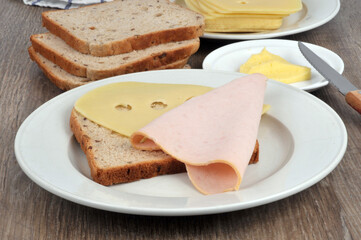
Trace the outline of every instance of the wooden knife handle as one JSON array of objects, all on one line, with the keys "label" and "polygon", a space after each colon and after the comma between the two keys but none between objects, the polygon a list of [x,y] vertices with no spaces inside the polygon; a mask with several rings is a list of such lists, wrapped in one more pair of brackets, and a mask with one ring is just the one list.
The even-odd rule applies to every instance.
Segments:
[{"label": "wooden knife handle", "polygon": [[361,114],[361,90],[354,90],[356,91],[351,91],[346,94],[345,98],[347,103],[353,108]]}]

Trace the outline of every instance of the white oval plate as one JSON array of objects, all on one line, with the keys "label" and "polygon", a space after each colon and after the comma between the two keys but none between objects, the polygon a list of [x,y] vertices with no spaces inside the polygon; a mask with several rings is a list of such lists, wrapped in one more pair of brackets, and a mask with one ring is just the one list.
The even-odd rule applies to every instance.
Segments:
[{"label": "white oval plate", "polygon": [[[282,57],[291,63],[309,67],[311,68],[311,80],[289,84],[304,90],[310,92],[325,86],[329,83],[304,57],[298,48],[297,41],[287,40],[280,40],[272,39],[270,40],[261,40],[243,41],[223,46],[213,51],[207,55],[203,62],[203,69],[212,70],[218,70],[234,72],[238,72],[241,65],[244,63],[254,54],[260,53],[264,46],[270,52]],[[325,48],[313,44],[305,43],[305,44],[332,67],[341,74],[344,69],[344,62],[337,54]]]},{"label": "white oval plate", "polygon": [[217,39],[240,40],[261,39],[279,37],[295,34],[307,31],[313,29],[322,25],[328,22],[336,16],[340,9],[340,0],[303,0],[303,9],[299,12],[292,14],[284,19],[282,26],[278,29],[264,32],[254,33],[222,33],[204,32],[203,38]]},{"label": "white oval plate", "polygon": [[143,215],[165,215],[170,216],[212,214],[233,211],[252,207],[272,202],[294,194],[318,182],[334,169],[341,160],[347,146],[347,134],[343,122],[333,110],[319,99],[301,90],[273,81],[269,81],[266,94],[265,102],[272,105],[271,111],[262,118],[258,137],[260,144],[260,163],[249,166],[239,191],[206,196],[195,190],[185,173],[164,176],[108,187],[97,184],[91,180],[86,158],[74,138],[69,126],[69,118],[73,105],[78,98],[90,90],[109,83],[124,81],[134,81],[182,84],[194,84],[218,87],[242,75],[242,74],[200,70],[163,70],[125,75],[91,83],[64,93],[52,99],[35,110],[21,125],[15,138],[15,151],[18,162],[25,173],[36,183],[50,192],[68,200],[87,206],[110,211]]}]

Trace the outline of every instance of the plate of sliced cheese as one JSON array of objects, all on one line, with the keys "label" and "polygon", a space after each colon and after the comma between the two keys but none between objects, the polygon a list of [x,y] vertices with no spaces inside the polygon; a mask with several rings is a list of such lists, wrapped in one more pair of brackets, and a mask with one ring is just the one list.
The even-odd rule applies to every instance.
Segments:
[{"label": "plate of sliced cheese", "polygon": [[336,16],[340,8],[340,0],[322,0],[318,1],[306,0],[276,0],[272,1],[266,0],[198,0],[177,0],[176,2],[204,15],[206,26],[206,31],[203,38],[222,39],[231,39],[235,40],[240,39],[256,39],[271,38],[290,35],[310,30],[325,24]]},{"label": "plate of sliced cheese", "polygon": [[[253,40],[234,43],[219,48],[207,55],[203,62],[203,69],[236,72],[240,72],[248,74],[255,73],[261,73],[274,80],[277,80],[309,92],[313,91],[325,86],[329,83],[304,57],[298,48],[297,41],[271,39],[269,40]],[[335,53],[327,49],[317,45],[304,43],[310,48],[319,56],[323,59],[338,72],[342,73],[344,69],[344,64],[342,59]]]},{"label": "plate of sliced cheese", "polygon": [[[81,106],[74,107],[79,99],[90,100],[95,96],[102,98],[102,108],[110,107],[124,116],[133,111],[135,115],[140,114],[138,106],[148,102],[150,96],[158,91],[156,85],[151,85],[152,91],[143,91],[138,88],[150,84],[161,84],[163,95],[150,102],[150,109],[144,110],[144,114],[159,110],[179,100],[180,95],[185,102],[179,106],[186,105],[190,106],[207,94],[211,97],[221,89],[233,92],[234,86],[243,85],[244,78],[253,88],[252,79],[262,83],[264,89],[264,75],[249,75],[233,72],[202,70],[161,70],[123,75],[88,84],[71,90],[52,99],[35,110],[21,125],[15,138],[15,152],[18,163],[27,176],[44,189],[62,198],[87,206],[105,210],[130,214],[167,216],[198,215],[220,213],[250,208],[279,200],[299,192],[318,182],[332,171],[342,159],[347,145],[347,132],[341,119],[329,106],[309,93],[276,81],[268,80],[263,101],[255,105],[249,105],[251,97],[250,92],[244,91],[246,102],[230,101],[220,98],[216,105],[225,106],[224,109],[216,107],[203,116],[205,123],[212,122],[212,118],[225,116],[217,113],[223,111],[234,114],[231,110],[243,105],[242,109],[250,115],[254,106],[262,107],[263,102],[271,107],[260,119],[257,137],[259,144],[257,159],[249,165],[241,180],[239,187],[230,191],[208,195],[196,189],[184,169],[174,174],[165,174],[158,176],[163,170],[164,164],[149,169],[155,174],[146,175],[144,179],[108,186],[95,178],[107,179],[97,168],[106,168],[117,171],[113,166],[117,160],[130,166],[123,176],[106,172],[114,177],[122,177],[126,179],[142,167],[140,165],[153,166],[140,158],[130,159],[138,154],[135,149],[122,155],[118,151],[123,151],[129,140],[122,135],[121,145],[116,142],[121,136],[113,130],[108,129],[92,117],[88,118],[78,114],[74,120],[74,108],[84,114]],[[123,94],[109,94],[114,96],[109,101],[107,91],[113,92],[117,85],[127,86],[125,93],[130,92],[127,97]],[[200,146],[212,138],[199,141],[198,129],[194,128],[191,140]],[[133,124],[139,117],[133,118],[129,115],[130,121],[123,121],[120,127],[124,129],[124,124]],[[222,129],[213,129],[218,140],[223,141]],[[181,84],[187,84],[186,88],[195,90],[190,99]],[[90,159],[112,154],[113,162],[102,159]],[[173,94],[168,93],[169,85],[180,86],[181,93],[177,94],[177,87],[171,87]],[[87,105],[94,112],[99,104],[95,103]],[[231,156],[233,151],[228,154],[228,146],[218,149]],[[229,127],[229,123],[215,123],[219,126]],[[216,89],[202,95],[206,88]],[[243,139],[245,135],[238,135],[237,139]],[[147,143],[147,139],[141,139],[140,143]],[[231,143],[232,146],[239,146],[238,142]],[[139,170],[136,175],[144,173]],[[93,90],[97,93],[89,95]],[[256,95],[261,93],[251,91]],[[183,117],[184,112],[178,112]],[[241,110],[237,115],[243,115]],[[88,166],[94,163],[98,166]],[[203,87],[193,88],[194,85]],[[130,99],[136,101],[131,104]],[[204,109],[201,104],[199,110]],[[201,93],[198,97],[193,95]],[[182,146],[176,147],[181,150]],[[177,123],[174,128],[179,127]]]}]

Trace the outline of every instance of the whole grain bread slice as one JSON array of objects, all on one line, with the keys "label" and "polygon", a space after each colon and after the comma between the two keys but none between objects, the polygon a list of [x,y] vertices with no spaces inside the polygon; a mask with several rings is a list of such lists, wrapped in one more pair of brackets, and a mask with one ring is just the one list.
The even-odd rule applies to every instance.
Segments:
[{"label": "whole grain bread slice", "polygon": [[[28,50],[31,59],[37,63],[47,77],[59,88],[63,90],[68,90],[76,87],[81,86],[94,81],[88,78],[84,77],[79,77],[71,74],[65,71],[57,65],[47,59],[40,54],[35,51],[33,47],[29,47]],[[154,70],[184,68],[189,58],[185,58],[177,61],[160,67]]]},{"label": "whole grain bread slice", "polygon": [[[79,142],[82,149],[86,155],[91,172],[91,175],[94,181],[103,185],[111,185],[115,184],[135,181],[140,179],[149,178],[160,175],[178,173],[186,171],[184,164],[174,159],[170,156],[161,151],[144,151],[133,148],[128,138],[97,124],[86,118],[73,108],[70,119],[70,127],[77,141]],[[259,146],[257,141],[254,151],[249,163],[257,163],[259,159]]]},{"label": "whole grain bread slice", "polygon": [[98,57],[81,53],[75,50],[68,45],[61,39],[51,33],[35,34],[30,37],[34,49],[43,56],[57,65],[66,71],[76,76],[89,78],[91,80],[97,80],[122,74],[150,70],[159,68],[163,66],[189,57],[197,51],[199,47],[199,38],[177,42],[172,42],[150,47],[146,49],[105,57]]},{"label": "whole grain bread slice", "polygon": [[130,182],[144,178],[148,178],[164,174],[172,174],[186,171],[183,163],[175,160],[171,157],[161,151],[145,151],[137,150],[132,147],[128,138],[121,135],[99,125],[89,120],[73,109],[70,120],[70,125],[75,137],[79,143],[87,158],[93,180],[98,183],[104,185],[110,185],[118,183]]},{"label": "whole grain bread slice", "polygon": [[107,56],[119,54],[147,48],[156,45],[170,42],[187,40],[197,38],[203,34],[204,30],[204,19],[202,15],[180,6],[167,0],[116,0],[112,2],[92,5],[76,9],[66,10],[47,11],[42,13],[42,17],[43,25],[51,32],[61,38],[73,48],[82,53],[97,56]]}]

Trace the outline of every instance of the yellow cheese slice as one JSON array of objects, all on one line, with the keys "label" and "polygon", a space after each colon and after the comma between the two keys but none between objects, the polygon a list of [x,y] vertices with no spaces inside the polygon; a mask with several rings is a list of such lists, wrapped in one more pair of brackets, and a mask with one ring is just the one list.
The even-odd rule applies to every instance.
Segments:
[{"label": "yellow cheese slice", "polygon": [[269,19],[263,18],[252,18],[242,17],[238,18],[232,17],[221,17],[217,18],[205,18],[205,30],[208,32],[257,32],[261,31],[279,29],[282,24],[284,18],[278,18],[280,19],[274,18]]},{"label": "yellow cheese slice", "polygon": [[[77,111],[90,120],[102,126],[128,137],[134,132],[138,130],[162,114],[183,103],[191,98],[205,93],[211,90],[211,87],[194,85],[172,84],[143,83],[139,82],[121,82],[107,85],[100,87],[88,92],[78,99],[74,106]],[[270,105],[265,105],[262,112],[266,112],[269,109]]]},{"label": "yellow cheese slice", "polygon": [[205,30],[209,32],[257,32],[261,31],[278,29],[282,25],[283,17],[288,15],[282,14],[254,14],[226,13],[220,13],[213,9],[208,8],[199,1],[191,0],[185,0],[186,5],[192,10],[201,13],[205,18]]},{"label": "yellow cheese slice", "polygon": [[232,12],[222,13],[212,10],[210,10],[202,8],[202,6],[198,1],[192,0],[179,0],[175,2],[184,7],[187,7],[192,10],[198,12],[202,14],[206,17],[231,17],[258,18],[266,18],[266,19],[271,18],[275,18],[286,17],[290,15],[288,14],[266,14],[260,13],[256,14],[252,13],[234,13]]},{"label": "yellow cheese slice", "polygon": [[279,81],[288,84],[311,79],[311,69],[307,67],[296,65],[288,62],[280,56],[273,54],[269,52],[264,48],[261,53],[252,55],[240,68],[240,72],[248,74],[257,73],[261,73],[271,79]]},{"label": "yellow cheese slice", "polygon": [[246,14],[240,13],[236,13],[230,12],[224,13],[220,13],[216,11],[210,10],[206,10],[202,8],[199,2],[194,0],[183,0],[185,1],[178,2],[178,4],[189,8],[194,11],[198,12],[209,18],[226,17],[230,17],[241,18],[239,17],[246,18],[263,18],[267,19],[278,18],[289,16],[289,14],[254,14],[244,13]]},{"label": "yellow cheese slice", "polygon": [[273,1],[267,0],[197,0],[202,8],[208,12],[211,11],[215,11],[221,13],[231,13],[229,12],[238,13],[250,13],[273,14],[289,14],[294,13],[302,9],[302,0],[271,0]]},{"label": "yellow cheese slice", "polygon": [[107,128],[129,137],[135,131],[139,129],[157,117],[169,110],[183,103],[190,98],[206,93],[213,88],[208,87],[193,85],[165,84],[130,82],[122,82],[108,85],[94,89],[81,97],[75,104],[75,109],[84,116],[96,123]]},{"label": "yellow cheese slice", "polygon": [[[230,14],[212,13],[205,13],[203,14],[205,18],[230,18],[255,19],[267,19],[265,20],[272,19],[282,19],[286,16],[283,15],[279,15],[263,14]],[[285,15],[287,16],[289,15]]]},{"label": "yellow cheese slice", "polygon": [[262,115],[268,112],[271,107],[272,106],[268,104],[264,104],[262,110]]}]

